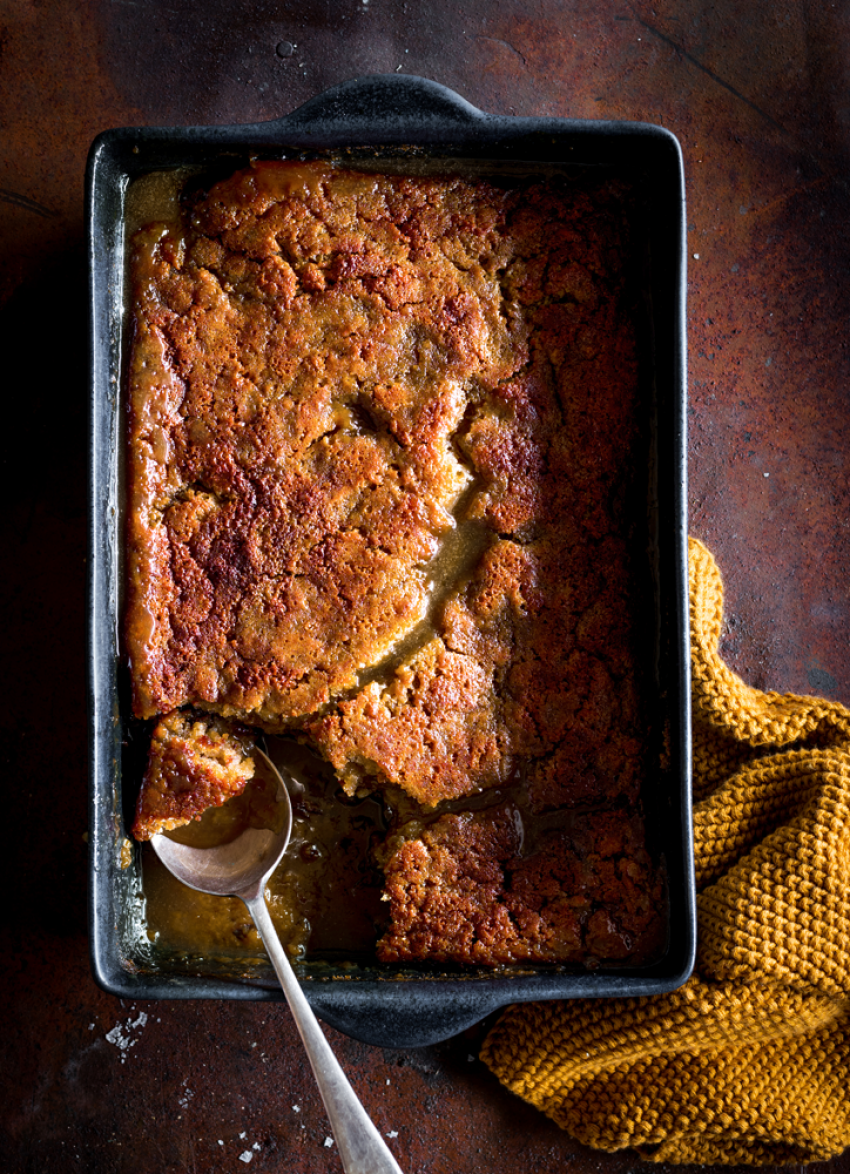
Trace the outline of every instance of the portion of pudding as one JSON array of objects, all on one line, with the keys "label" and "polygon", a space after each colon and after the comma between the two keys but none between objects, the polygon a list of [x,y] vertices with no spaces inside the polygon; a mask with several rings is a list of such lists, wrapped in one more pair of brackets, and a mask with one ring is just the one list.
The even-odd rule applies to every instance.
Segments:
[{"label": "portion of pudding", "polygon": [[209,808],[221,806],[244,791],[255,772],[255,762],[251,755],[251,741],[248,731],[239,732],[218,718],[177,711],[162,718],[153,730],[147,768],[138,799],[132,833],[137,840],[147,840],[156,834],[177,828],[199,819]]},{"label": "portion of pudding", "polygon": [[521,784],[526,804],[536,809],[637,800],[644,760],[633,621],[629,612],[628,548],[612,536],[597,544],[568,543],[542,527],[537,541],[498,540],[485,552],[472,576],[448,597],[435,620],[435,636],[381,681],[370,683],[352,699],[340,702],[333,712],[307,724],[308,731],[339,772],[349,795],[376,788],[397,787],[428,809],[494,787]]},{"label": "portion of pudding", "polygon": [[132,667],[135,713],[143,718],[191,703],[278,730],[325,706],[381,658],[426,613],[428,564],[455,523],[451,511],[471,476],[455,444],[468,407],[510,378],[527,360],[524,322],[504,308],[500,272],[513,259],[502,229],[512,193],[465,183],[352,174],[320,165],[260,164],[215,186],[180,225],[152,225],[134,237],[132,261],[134,309],[130,407],[127,643]]},{"label": "portion of pudding", "polygon": [[387,962],[426,958],[433,961],[491,965],[536,961],[593,963],[648,958],[662,943],[665,925],[662,881],[645,850],[641,820],[619,810],[569,818],[526,844],[521,814],[508,803],[481,812],[445,815],[429,826],[409,825],[389,842],[385,867],[387,899],[391,906],[391,925],[378,945],[378,957]]}]

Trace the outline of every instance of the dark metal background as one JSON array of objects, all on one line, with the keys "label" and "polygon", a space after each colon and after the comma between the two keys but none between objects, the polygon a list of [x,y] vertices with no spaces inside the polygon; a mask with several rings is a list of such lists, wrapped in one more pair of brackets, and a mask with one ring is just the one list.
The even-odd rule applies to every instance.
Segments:
[{"label": "dark metal background", "polygon": [[[125,1003],[99,992],[89,974],[85,919],[85,625],[86,345],[83,174],[89,142],[107,126],[252,122],[273,118],[345,78],[400,69],[445,83],[485,110],[509,114],[640,119],[669,127],[682,142],[688,186],[690,275],[690,527],[717,555],[728,587],[723,651],[732,666],[755,686],[822,694],[850,703],[850,485],[846,471],[850,423],[848,156],[850,152],[850,7],[825,0],[655,0],[481,0],[233,2],[219,0],[0,0],[0,390],[3,412],[2,739],[6,862],[0,1084],[0,1150],[4,1171],[117,1174],[258,1170],[310,1174],[341,1169],[287,1010],[265,1004]],[[631,1174],[636,1160],[584,1151],[544,1118],[504,1091],[476,1060],[478,1032],[420,1051],[378,1051],[331,1033],[345,1067],[407,1174],[548,1174],[564,1169]],[[850,1173],[848,1155],[822,1169]]]}]

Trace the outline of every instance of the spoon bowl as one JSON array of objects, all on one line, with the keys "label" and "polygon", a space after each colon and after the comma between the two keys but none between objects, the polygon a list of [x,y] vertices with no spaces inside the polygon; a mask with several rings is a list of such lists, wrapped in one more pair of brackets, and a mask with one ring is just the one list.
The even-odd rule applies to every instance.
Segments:
[{"label": "spoon bowl", "polygon": [[210,848],[199,848],[175,841],[162,834],[153,836],[151,842],[156,854],[174,876],[189,887],[208,894],[239,897],[246,901],[260,894],[284,854],[291,834],[293,817],[289,793],[281,774],[265,753],[256,748],[254,752],[274,779],[277,787],[275,799],[281,809],[276,820],[277,828],[247,826],[236,838]]},{"label": "spoon bowl", "polygon": [[285,853],[292,827],[292,810],[288,790],[281,773],[264,752],[257,749],[253,752],[276,783],[274,827],[244,826],[236,836],[211,847],[194,847],[159,834],[151,837],[152,848],[168,870],[186,886],[210,895],[239,897],[246,904],[273,965],[306,1050],[323,1099],[346,1174],[403,1174],[400,1168],[363,1107],[335,1057],[293,971],[276,932],[265,901],[265,885]]}]

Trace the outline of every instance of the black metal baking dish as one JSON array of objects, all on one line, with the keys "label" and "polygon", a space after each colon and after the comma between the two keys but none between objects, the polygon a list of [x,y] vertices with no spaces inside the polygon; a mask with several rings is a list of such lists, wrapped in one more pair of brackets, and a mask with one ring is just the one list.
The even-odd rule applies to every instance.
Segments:
[{"label": "black metal baking dish", "polygon": [[647,208],[648,305],[652,460],[647,479],[651,518],[647,554],[656,588],[654,610],[657,699],[670,738],[647,807],[647,819],[666,866],[669,890],[669,930],[665,954],[649,967],[578,972],[547,968],[489,975],[421,974],[355,967],[339,972],[302,968],[304,991],[319,1016],[354,1038],[386,1046],[419,1046],[447,1038],[510,1002],[559,998],[648,995],[673,989],[685,982],[693,965],[696,931],[690,807],[690,731],[685,471],[685,254],[683,169],[678,142],[667,130],[645,124],[503,117],[484,114],[444,87],[418,78],[390,75],[350,81],[316,98],[284,118],[267,123],[231,127],[110,130],[92,144],[87,175],[91,329],[91,427],[89,609],[90,876],[91,957],[95,979],[108,991],[125,998],[281,999],[270,972],[255,979],[148,966],[139,945],[138,923],[143,900],[138,852],[129,850],[123,819],[127,791],[135,794],[139,778],[129,778],[122,793],[122,747],[130,716],[121,679],[120,624],[122,389],[126,191],[134,178],[176,168],[234,170],[254,156],[278,158],[298,153],[352,151],[356,159],[415,155],[433,161],[486,161],[491,168],[609,167],[626,176],[642,193]]}]

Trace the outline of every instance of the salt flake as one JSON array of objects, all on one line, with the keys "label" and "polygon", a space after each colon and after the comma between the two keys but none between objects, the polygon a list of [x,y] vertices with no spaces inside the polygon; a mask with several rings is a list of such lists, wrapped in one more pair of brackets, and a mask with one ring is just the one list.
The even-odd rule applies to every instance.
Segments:
[{"label": "salt flake", "polygon": [[137,1041],[131,1037],[130,1032],[135,1028],[143,1026],[147,1021],[147,1015],[143,1012],[134,1020],[128,1019],[123,1026],[119,1023],[105,1035],[106,1040],[118,1048],[121,1053],[121,1063],[125,1063],[128,1050],[135,1045]]}]

